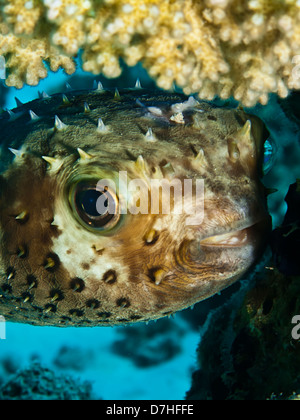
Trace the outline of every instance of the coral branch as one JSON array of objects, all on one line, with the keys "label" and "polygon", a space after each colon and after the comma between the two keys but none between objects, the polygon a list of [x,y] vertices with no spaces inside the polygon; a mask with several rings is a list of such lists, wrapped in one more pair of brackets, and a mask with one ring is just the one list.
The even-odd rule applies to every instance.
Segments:
[{"label": "coral branch", "polygon": [[300,61],[300,0],[174,0],[65,0],[0,0],[0,54],[6,58],[8,72],[7,85],[21,88],[24,83],[34,85],[48,74],[43,61],[50,63],[51,69],[55,70],[61,67],[69,74],[75,71],[74,57],[83,49],[83,70],[98,74],[102,72],[107,77],[118,77],[121,73],[119,58],[123,58],[130,66],[141,61],[160,87],[170,89],[175,82],[188,94],[197,92],[201,98],[212,99],[216,94],[225,99],[232,96],[249,107],[258,101],[265,104],[271,91],[284,98],[290,89],[300,89],[299,65]]}]

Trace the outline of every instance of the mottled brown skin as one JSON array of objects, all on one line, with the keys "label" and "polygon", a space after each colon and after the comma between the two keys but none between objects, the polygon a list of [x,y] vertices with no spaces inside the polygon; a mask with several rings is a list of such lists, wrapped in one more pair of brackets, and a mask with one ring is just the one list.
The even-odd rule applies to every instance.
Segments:
[{"label": "mottled brown skin", "polygon": [[[216,108],[206,103],[198,103],[182,95],[136,89],[121,92],[121,98],[109,91],[73,92],[67,94],[68,101],[60,95],[34,101],[15,110],[16,118],[12,118],[5,112],[0,120],[1,142],[1,185],[0,208],[1,237],[0,248],[0,312],[7,320],[42,325],[71,326],[114,325],[156,319],[187,307],[218,292],[231,284],[247,271],[256,258],[269,225],[265,204],[264,190],[259,181],[263,141],[263,126],[259,120],[238,110]],[[141,178],[148,182],[151,177],[205,179],[205,217],[200,226],[185,226],[186,215],[158,215],[126,214],[113,230],[100,232],[87,229],[75,215],[67,193],[74,182],[89,176],[99,180],[105,172],[116,176],[119,171],[127,171],[129,179]],[[239,231],[236,236],[246,241],[228,244],[220,235]],[[97,121],[100,116],[108,130],[97,132]],[[55,114],[68,127],[54,126]],[[51,166],[41,156],[53,157],[57,160]],[[29,110],[33,110],[40,118],[30,121]],[[19,150],[19,156],[13,156],[7,147]],[[85,157],[77,152],[77,147],[91,155]],[[179,103],[190,104],[182,107],[170,107]],[[153,136],[149,139],[149,127]]]}]

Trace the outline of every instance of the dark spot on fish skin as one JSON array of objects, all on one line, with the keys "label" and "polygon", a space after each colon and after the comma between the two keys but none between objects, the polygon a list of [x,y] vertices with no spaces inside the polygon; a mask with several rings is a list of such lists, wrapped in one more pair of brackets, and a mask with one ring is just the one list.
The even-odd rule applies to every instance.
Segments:
[{"label": "dark spot on fish skin", "polygon": [[30,289],[35,288],[38,286],[38,282],[37,278],[33,275],[31,275],[31,274],[27,276],[27,283],[30,288]]},{"label": "dark spot on fish skin", "polygon": [[127,298],[121,297],[123,298],[119,298],[116,302],[117,306],[121,307],[123,310],[123,308],[127,308],[131,305],[129,300]]},{"label": "dark spot on fish skin", "polygon": [[13,293],[12,292],[12,286],[8,284],[3,284],[1,287],[2,290],[5,294],[5,292],[9,294]]},{"label": "dark spot on fish skin", "polygon": [[21,245],[17,248],[17,249],[16,253],[19,258],[24,259],[28,257],[28,253],[29,253],[27,245],[23,244]]},{"label": "dark spot on fish skin", "polygon": [[6,272],[7,279],[8,281],[14,278],[16,273],[14,268],[12,267],[8,267],[7,271]]},{"label": "dark spot on fish skin", "polygon": [[78,293],[82,292],[83,291],[85,287],[85,283],[82,279],[78,278],[75,278],[71,280],[70,287],[72,290]]},{"label": "dark spot on fish skin", "polygon": [[109,319],[112,314],[109,312],[100,312],[96,315],[98,315],[98,317],[104,320]]},{"label": "dark spot on fish skin", "polygon": [[66,251],[67,256],[68,255],[72,254],[72,250],[70,249]]},{"label": "dark spot on fish skin", "polygon": [[155,283],[156,282],[156,278],[155,274],[162,269],[160,268],[162,267],[157,266],[155,267],[154,267],[148,270],[148,274],[147,274],[151,281]]},{"label": "dark spot on fish skin", "polygon": [[103,275],[102,279],[105,283],[110,284],[114,284],[117,280],[117,275],[115,270],[109,270]]},{"label": "dark spot on fish skin", "polygon": [[160,167],[163,167],[168,164],[168,161],[165,159],[163,159],[159,164]]},{"label": "dark spot on fish skin", "polygon": [[29,213],[25,213],[23,217],[18,218],[18,215],[14,215],[14,217],[16,221],[19,225],[23,225],[27,223],[25,222],[28,222],[29,218]]},{"label": "dark spot on fish skin", "polygon": [[49,253],[46,257],[45,261],[44,262],[44,266],[47,271],[52,272],[56,271],[59,268],[60,264],[60,260],[57,254],[51,253]]},{"label": "dark spot on fish skin", "polygon": [[87,263],[82,263],[81,266],[84,270],[89,270],[90,269],[90,265]]},{"label": "dark spot on fish skin", "polygon": [[50,293],[50,296],[49,296],[51,300],[56,301],[60,301],[64,299],[64,295],[62,291],[58,289],[52,289]]},{"label": "dark spot on fish skin", "polygon": [[24,303],[29,302],[31,302],[33,299],[33,297],[30,293],[26,292],[21,295],[23,296],[21,296]]},{"label": "dark spot on fish skin", "polygon": [[51,234],[54,238],[58,238],[62,233],[62,232],[58,227],[54,225],[50,225]]},{"label": "dark spot on fish skin", "polygon": [[92,309],[98,309],[100,306],[100,302],[97,300],[95,299],[91,299],[86,302],[86,306]]},{"label": "dark spot on fish skin", "polygon": [[61,318],[61,322],[64,322],[62,323],[67,322],[65,323],[70,322],[71,322],[72,319],[71,318],[66,316],[62,316]]},{"label": "dark spot on fish skin", "polygon": [[133,320],[138,320],[142,319],[142,316],[136,315],[131,315],[130,318],[133,322]]},{"label": "dark spot on fish skin", "polygon": [[43,312],[43,308],[40,307],[35,305],[32,305],[31,307],[33,311],[38,312],[41,314]]},{"label": "dark spot on fish skin", "polygon": [[190,147],[195,157],[197,157],[198,153],[194,145],[192,144],[190,144]]},{"label": "dark spot on fish skin", "polygon": [[55,313],[57,309],[56,305],[52,304],[48,304],[46,305],[45,306],[45,311],[50,312],[51,312]]},{"label": "dark spot on fish skin", "polygon": [[146,235],[144,238],[145,244],[145,246],[149,246],[153,245],[158,241],[159,237],[159,234],[156,230],[155,232],[151,238],[151,240],[149,239],[150,237]]},{"label": "dark spot on fish skin", "polygon": [[217,121],[217,118],[215,116],[211,115],[207,115],[207,119],[211,120],[212,121]]},{"label": "dark spot on fish skin", "polygon": [[76,309],[73,309],[69,310],[70,315],[80,317],[84,315],[84,312],[82,310]]}]

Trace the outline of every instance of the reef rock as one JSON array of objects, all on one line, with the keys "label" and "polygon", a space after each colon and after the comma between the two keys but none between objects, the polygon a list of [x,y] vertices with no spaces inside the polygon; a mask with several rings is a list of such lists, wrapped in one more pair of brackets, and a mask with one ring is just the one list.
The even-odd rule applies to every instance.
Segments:
[{"label": "reef rock", "polygon": [[66,376],[59,376],[49,369],[43,367],[37,363],[34,363],[27,368],[16,373],[16,375],[0,388],[0,400],[89,400],[93,399],[91,384],[87,382],[83,383]]}]

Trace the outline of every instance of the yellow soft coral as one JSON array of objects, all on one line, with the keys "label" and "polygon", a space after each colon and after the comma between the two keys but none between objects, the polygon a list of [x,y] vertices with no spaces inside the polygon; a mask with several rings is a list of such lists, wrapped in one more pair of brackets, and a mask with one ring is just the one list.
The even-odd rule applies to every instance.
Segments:
[{"label": "yellow soft coral", "polygon": [[197,92],[201,98],[212,99],[216,94],[225,99],[232,96],[246,105],[251,106],[257,102],[266,103],[270,92],[275,92],[284,98],[290,89],[300,89],[299,65],[300,61],[300,0],[100,0],[0,0],[0,54],[7,58],[8,77],[6,81],[7,85],[21,87],[23,83],[34,84],[47,75],[43,60],[48,62],[54,71],[61,65],[69,75],[76,69],[72,58],[82,49],[83,69],[97,74],[101,72],[107,77],[118,77],[121,72],[118,58],[123,58],[130,66],[141,61],[160,87],[170,89],[175,82],[188,94]]}]

